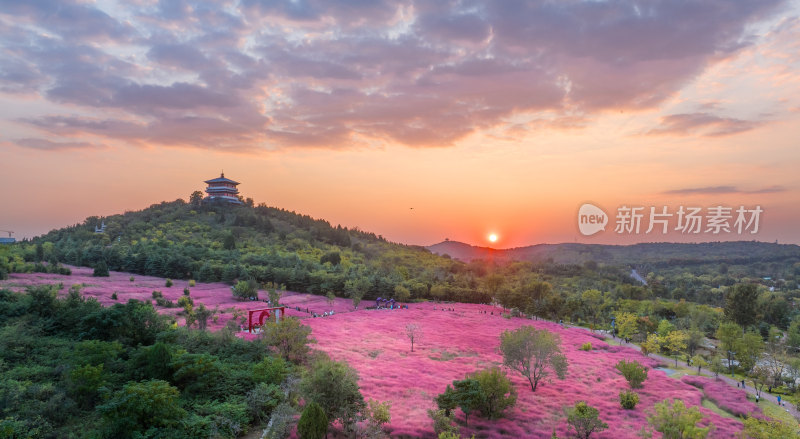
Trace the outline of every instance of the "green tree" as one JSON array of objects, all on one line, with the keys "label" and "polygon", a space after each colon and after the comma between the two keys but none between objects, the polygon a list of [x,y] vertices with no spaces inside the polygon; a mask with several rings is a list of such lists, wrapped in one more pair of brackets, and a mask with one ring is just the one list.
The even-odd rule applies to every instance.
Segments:
[{"label": "green tree", "polygon": [[686,349],[688,336],[685,331],[677,330],[669,333],[666,337],[662,339],[664,348],[675,358],[675,365],[677,368],[677,363],[680,353]]},{"label": "green tree", "polygon": [[152,346],[143,348],[142,367],[144,375],[149,378],[167,381],[172,378],[173,371],[171,365],[173,360],[171,352],[168,345],[162,342],[158,342]]},{"label": "green tree", "polygon": [[749,417],[744,420],[744,436],[750,439],[800,439],[800,434],[792,424],[783,422],[779,420],[760,419],[753,417]]},{"label": "green tree", "polygon": [[697,407],[686,407],[683,401],[676,399],[673,401],[665,400],[655,404],[653,412],[648,415],[648,424],[656,431],[662,433],[663,439],[704,439],[713,427],[711,423],[706,427],[698,427],[697,424],[704,418]]},{"label": "green tree", "polygon": [[201,302],[195,310],[194,308],[194,314],[198,324],[198,328],[201,330],[206,330],[207,328],[208,319],[212,317],[215,312],[205,307]]},{"label": "green tree", "polygon": [[108,402],[96,408],[102,417],[109,435],[116,438],[126,438],[143,437],[137,433],[142,433],[152,428],[162,429],[163,434],[169,434],[165,431],[178,425],[179,421],[186,416],[186,412],[179,404],[179,390],[162,380],[150,380],[152,381],[132,382],[124,385],[121,391],[115,392]]},{"label": "green tree", "polygon": [[733,362],[736,356],[736,352],[738,349],[739,340],[742,334],[742,328],[734,322],[722,322],[719,326],[715,334],[715,336],[720,343],[720,347],[727,360],[731,375],[733,375]]},{"label": "green tree", "polygon": [[438,409],[443,411],[447,417],[451,416],[454,409],[458,407],[458,396],[453,388],[448,384],[444,392],[436,396],[434,399],[437,405]]},{"label": "green tree", "polygon": [[604,300],[604,296],[602,292],[595,289],[583,291],[581,299],[586,314],[591,320],[592,324],[591,328],[592,330],[596,329],[602,311]]},{"label": "green tree", "polygon": [[749,331],[740,337],[740,339],[736,345],[738,353],[739,364],[744,373],[749,373],[759,361],[764,351],[764,343],[762,337],[757,333],[753,331]]},{"label": "green tree", "polygon": [[105,261],[106,260],[101,260],[95,265],[93,273],[94,278],[95,277],[109,277],[110,275],[108,267]]},{"label": "green tree", "polygon": [[620,312],[615,315],[616,328],[618,336],[626,341],[632,339],[639,332],[637,316],[631,313],[624,312]]},{"label": "green tree", "polygon": [[258,283],[251,279],[246,281],[242,280],[238,281],[232,288],[233,296],[242,299],[247,299],[258,298]]},{"label": "green tree", "polygon": [[301,323],[298,319],[290,317],[286,317],[277,322],[272,321],[265,324],[262,329],[261,338],[265,344],[274,348],[280,356],[287,360],[298,364],[304,361],[308,357],[309,349],[309,344],[315,342],[310,336],[311,332],[311,328]]},{"label": "green tree", "polygon": [[662,344],[661,337],[656,333],[652,333],[648,335],[646,340],[641,345],[641,350],[643,354],[647,356],[651,353],[659,353]]},{"label": "green tree", "polygon": [[705,359],[705,358],[698,354],[697,354],[692,357],[691,358],[692,365],[697,367],[698,370],[697,375],[700,375],[701,371],[701,368],[706,366],[709,364]]},{"label": "green tree", "polygon": [[631,388],[641,388],[643,382],[647,379],[648,373],[648,368],[634,360],[628,361],[623,359],[618,362],[615,367],[626,379]]},{"label": "green tree", "polygon": [[88,364],[74,369],[69,373],[69,385],[71,392],[80,405],[85,408],[93,407],[99,396],[99,389],[106,384],[103,374],[103,364],[93,366]]},{"label": "green tree", "polygon": [[261,361],[253,365],[253,380],[260,383],[265,383],[279,385],[285,380],[289,373],[289,365],[282,357],[276,356],[265,356]]},{"label": "green tree", "polygon": [[584,401],[578,401],[574,407],[566,409],[567,422],[571,430],[578,439],[588,439],[592,433],[599,432],[608,429],[608,424],[599,419],[599,410],[590,406]]},{"label": "green tree", "polygon": [[338,420],[347,433],[354,431],[356,425],[361,419],[361,414],[367,407],[358,385],[358,373],[344,362],[338,362],[325,358],[321,358],[314,363],[310,371],[305,374],[301,381],[301,390],[304,397],[307,401],[318,403],[329,421]]},{"label": "green tree", "polygon": [[538,330],[531,326],[523,326],[513,331],[504,331],[501,335],[501,343],[500,348],[504,361],[504,365],[520,373],[529,380],[532,391],[536,390],[539,382],[554,372],[559,379],[565,379],[567,368],[567,359],[561,351],[561,341],[558,335],[545,330]]},{"label": "green tree", "polygon": [[306,405],[298,422],[297,428],[297,432],[300,439],[321,439],[326,436],[329,424],[328,418],[319,404],[312,402]]},{"label": "green tree", "polygon": [[473,411],[478,410],[484,405],[485,396],[479,382],[474,379],[469,378],[462,380],[457,380],[452,383],[456,394],[456,398],[458,402],[458,406],[465,415],[465,423],[468,427],[468,420],[469,416]]},{"label": "green tree", "polygon": [[728,318],[742,327],[747,327],[754,324],[758,321],[758,314],[754,311],[757,310],[758,292],[757,285],[752,283],[740,283],[728,289],[725,298],[724,314]]},{"label": "green tree", "polygon": [[223,249],[228,250],[234,250],[236,247],[236,241],[234,235],[231,233],[227,233],[224,238],[223,243]]},{"label": "green tree", "polygon": [[512,383],[503,370],[498,367],[493,367],[472,373],[469,378],[475,379],[479,384],[484,396],[482,403],[479,409],[482,415],[490,419],[495,419],[503,416],[505,410],[511,408],[516,404],[517,396],[516,391]]},{"label": "green tree", "polygon": [[200,206],[202,202],[203,198],[203,193],[200,191],[195,191],[190,194],[189,200],[190,204],[194,206]]},{"label": "green tree", "polygon": [[710,364],[711,371],[714,373],[715,378],[718,378],[721,373],[722,375],[725,371],[725,366],[723,363],[722,358],[719,354],[715,354],[712,358]]},{"label": "green tree", "polygon": [[366,425],[362,434],[365,439],[379,439],[388,437],[384,431],[384,426],[391,421],[391,406],[390,402],[381,402],[374,400],[369,400],[367,404],[366,413]]}]

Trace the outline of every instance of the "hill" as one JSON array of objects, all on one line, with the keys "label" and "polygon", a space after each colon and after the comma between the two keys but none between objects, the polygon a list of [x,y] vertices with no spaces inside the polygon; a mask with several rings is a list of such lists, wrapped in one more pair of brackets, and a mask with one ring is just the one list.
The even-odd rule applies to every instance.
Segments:
[{"label": "hill", "polygon": [[479,259],[503,261],[551,261],[558,264],[581,264],[592,261],[615,265],[637,265],[646,264],[658,266],[671,265],[688,265],[713,262],[744,263],[776,261],[800,257],[800,246],[789,244],[782,244],[751,241],[691,243],[643,243],[631,245],[609,245],[576,243],[542,244],[506,249],[496,249],[475,246],[455,241],[444,241],[425,248],[436,254],[445,255],[466,262]]}]

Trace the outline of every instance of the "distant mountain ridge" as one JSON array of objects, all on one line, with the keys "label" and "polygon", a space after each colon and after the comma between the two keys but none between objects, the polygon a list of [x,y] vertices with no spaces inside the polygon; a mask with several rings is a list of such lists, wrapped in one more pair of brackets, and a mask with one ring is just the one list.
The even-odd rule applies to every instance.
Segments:
[{"label": "distant mountain ridge", "polygon": [[443,255],[466,262],[479,259],[501,261],[538,261],[551,260],[556,263],[567,264],[580,264],[590,261],[624,265],[646,263],[650,264],[669,263],[700,263],[722,261],[729,262],[763,260],[779,260],[792,257],[800,257],[800,246],[792,244],[782,244],[753,241],[712,242],[698,243],[643,243],[628,245],[587,244],[581,243],[542,244],[506,249],[497,249],[476,246],[456,241],[445,241],[425,247],[433,253]]}]

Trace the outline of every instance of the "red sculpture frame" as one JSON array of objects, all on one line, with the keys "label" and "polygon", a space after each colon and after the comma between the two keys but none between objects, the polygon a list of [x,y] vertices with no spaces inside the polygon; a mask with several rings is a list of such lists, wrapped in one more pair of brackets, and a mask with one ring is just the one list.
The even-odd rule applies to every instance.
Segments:
[{"label": "red sculpture frame", "polygon": [[[248,330],[251,334],[254,328],[254,327],[263,325],[264,321],[271,316],[271,311],[279,311],[276,315],[278,319],[285,314],[285,307],[275,307],[252,310],[248,310]],[[257,319],[257,323],[253,317],[258,313]]]}]

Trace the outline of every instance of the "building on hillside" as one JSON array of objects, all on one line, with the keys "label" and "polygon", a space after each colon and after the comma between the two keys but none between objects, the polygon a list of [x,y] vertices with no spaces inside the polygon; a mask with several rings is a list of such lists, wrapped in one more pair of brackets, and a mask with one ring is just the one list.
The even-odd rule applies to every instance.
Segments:
[{"label": "building on hillside", "polygon": [[208,186],[206,189],[207,196],[203,201],[210,202],[226,202],[236,204],[243,204],[239,197],[239,192],[237,187],[240,183],[224,177],[224,172],[219,176],[221,177],[205,181]]}]

